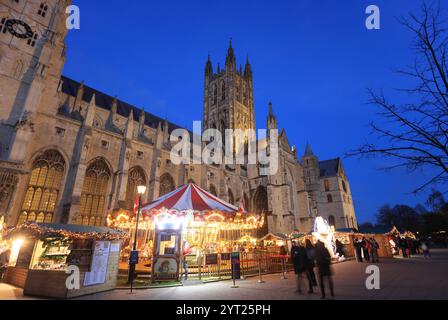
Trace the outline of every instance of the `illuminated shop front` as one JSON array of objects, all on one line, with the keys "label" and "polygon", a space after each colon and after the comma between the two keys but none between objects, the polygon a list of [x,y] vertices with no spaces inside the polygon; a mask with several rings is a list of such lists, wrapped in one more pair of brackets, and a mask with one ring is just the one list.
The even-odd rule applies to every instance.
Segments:
[{"label": "illuminated shop front", "polygon": [[[119,256],[122,241],[126,240],[127,235],[119,231],[102,227],[92,227],[73,225],[65,225],[26,223],[10,229],[5,234],[5,239],[11,251],[8,268],[3,280],[8,283],[24,289],[24,295],[63,299],[75,297],[115,289],[117,281]],[[74,271],[79,272],[79,281],[76,285],[77,290],[70,290],[67,286],[67,274]]]}]

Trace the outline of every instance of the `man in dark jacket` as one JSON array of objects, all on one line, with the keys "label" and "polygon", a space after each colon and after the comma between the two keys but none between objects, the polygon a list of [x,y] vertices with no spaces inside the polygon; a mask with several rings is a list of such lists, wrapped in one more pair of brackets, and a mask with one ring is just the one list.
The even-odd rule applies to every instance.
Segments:
[{"label": "man in dark jacket", "polygon": [[316,255],[316,262],[319,273],[319,281],[321,292],[321,298],[324,299],[326,298],[324,280],[327,279],[329,285],[330,291],[331,296],[334,297],[334,290],[332,277],[331,262],[331,256],[329,252],[322,241],[318,241],[315,247]]},{"label": "man in dark jacket", "polygon": [[297,279],[297,292],[302,293],[301,284],[305,275],[307,277],[309,285],[309,293],[312,293],[313,291],[312,283],[307,275],[307,268],[309,265],[306,251],[304,247],[300,245],[294,244],[291,251],[291,259],[293,263],[295,272]]}]

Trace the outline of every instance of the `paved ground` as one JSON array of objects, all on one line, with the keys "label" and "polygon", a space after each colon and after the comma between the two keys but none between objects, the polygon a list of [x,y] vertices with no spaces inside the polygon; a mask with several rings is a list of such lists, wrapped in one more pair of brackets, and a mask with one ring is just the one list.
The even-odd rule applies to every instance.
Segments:
[{"label": "paved ground", "polygon": [[[448,250],[434,250],[432,259],[426,260],[419,256],[411,259],[388,259],[379,264],[381,275],[381,290],[367,290],[365,284],[367,263],[347,262],[335,265],[334,270],[335,274],[334,278],[337,300],[351,299],[448,299],[448,278],[446,274],[448,267]],[[259,285],[257,277],[238,282],[239,288],[235,289],[231,288],[231,282],[220,282],[201,285],[136,291],[131,295],[128,290],[117,290],[81,298],[102,300],[107,299],[117,299],[124,300],[128,299],[161,300],[175,299],[184,300],[272,300],[319,299],[319,294],[309,295],[299,295],[295,293],[294,275],[290,273],[287,280],[280,279],[280,275],[270,275],[264,277],[265,283]],[[0,285],[0,299],[21,299],[21,290],[5,285]]]}]

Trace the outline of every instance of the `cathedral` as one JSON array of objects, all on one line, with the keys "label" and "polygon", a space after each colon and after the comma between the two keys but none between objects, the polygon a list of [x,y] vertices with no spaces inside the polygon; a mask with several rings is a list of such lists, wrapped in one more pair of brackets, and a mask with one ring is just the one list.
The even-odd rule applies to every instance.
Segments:
[{"label": "cathedral", "polygon": [[[117,208],[132,209],[139,184],[148,186],[143,202],[149,202],[188,182],[194,182],[211,193],[233,204],[243,203],[248,211],[266,215],[265,232],[289,234],[294,231],[308,232],[312,229],[315,216],[323,216],[335,229],[358,228],[350,186],[341,158],[321,162],[308,145],[303,155],[298,155],[295,147],[290,144],[285,130],[279,128],[273,105],[269,104],[266,123],[259,126],[268,130],[279,129],[279,169],[275,175],[262,176],[258,165],[216,165],[196,164],[174,165],[170,158],[170,133],[180,127],[149,112],[151,107],[139,108],[98,90],[89,85],[62,75],[66,54],[65,38],[67,34],[65,9],[71,0],[0,0],[0,213],[7,225],[12,226],[26,222],[74,224],[104,226],[108,214]],[[236,56],[231,43],[223,67],[214,68],[210,56],[206,62],[204,77],[203,129],[255,129],[254,82],[252,66],[248,58],[244,67],[237,67]]]}]

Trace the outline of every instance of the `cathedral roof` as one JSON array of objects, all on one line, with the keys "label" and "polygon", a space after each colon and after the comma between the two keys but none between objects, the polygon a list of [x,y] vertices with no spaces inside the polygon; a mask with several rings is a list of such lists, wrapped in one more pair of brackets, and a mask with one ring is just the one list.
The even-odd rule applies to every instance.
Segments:
[{"label": "cathedral roof", "polygon": [[325,178],[334,177],[338,175],[341,166],[340,165],[341,159],[339,158],[335,158],[337,159],[333,159],[319,162],[320,176],[321,178]]},{"label": "cathedral roof", "polygon": [[[113,105],[114,97],[111,96],[92,88],[84,85],[84,93],[82,99],[88,104],[91,100],[94,93],[95,95],[96,106],[110,111]],[[117,99],[117,113],[122,116],[128,118],[132,109],[135,121],[140,121],[141,109],[125,102]],[[62,75],[62,92],[70,96],[75,97],[77,96],[78,88],[80,87],[81,83]],[[159,122],[162,127],[166,120],[145,111],[145,125],[155,129],[157,129]],[[168,122],[169,131],[170,133],[176,129],[183,128],[175,124]]]}]

